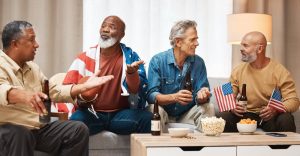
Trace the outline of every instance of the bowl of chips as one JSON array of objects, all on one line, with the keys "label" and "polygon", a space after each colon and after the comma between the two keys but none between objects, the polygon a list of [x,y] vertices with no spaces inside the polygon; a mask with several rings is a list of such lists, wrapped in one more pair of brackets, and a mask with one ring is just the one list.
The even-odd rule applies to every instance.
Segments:
[{"label": "bowl of chips", "polygon": [[249,118],[245,119],[241,119],[240,122],[237,123],[237,128],[240,134],[252,134],[256,131],[257,127],[257,122],[256,120],[252,120]]}]

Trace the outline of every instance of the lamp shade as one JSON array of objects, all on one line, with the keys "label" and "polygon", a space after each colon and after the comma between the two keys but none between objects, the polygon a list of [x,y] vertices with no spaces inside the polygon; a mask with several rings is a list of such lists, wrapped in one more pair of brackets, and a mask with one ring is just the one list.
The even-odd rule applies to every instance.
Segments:
[{"label": "lamp shade", "polygon": [[264,14],[248,13],[242,13],[240,14],[232,14],[228,15],[227,21],[228,25],[227,27],[228,31],[228,42],[232,44],[240,44],[241,41],[244,35],[250,32],[254,31],[258,31],[264,34],[269,45],[271,43],[272,33],[272,17],[269,15]]}]

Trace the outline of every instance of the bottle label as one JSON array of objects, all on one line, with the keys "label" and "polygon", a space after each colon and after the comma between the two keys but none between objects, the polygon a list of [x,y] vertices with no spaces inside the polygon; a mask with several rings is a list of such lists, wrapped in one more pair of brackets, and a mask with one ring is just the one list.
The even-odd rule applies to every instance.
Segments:
[{"label": "bottle label", "polygon": [[238,101],[238,104],[244,107],[245,111],[247,111],[247,101]]},{"label": "bottle label", "polygon": [[160,120],[151,120],[151,131],[160,131],[161,129]]}]

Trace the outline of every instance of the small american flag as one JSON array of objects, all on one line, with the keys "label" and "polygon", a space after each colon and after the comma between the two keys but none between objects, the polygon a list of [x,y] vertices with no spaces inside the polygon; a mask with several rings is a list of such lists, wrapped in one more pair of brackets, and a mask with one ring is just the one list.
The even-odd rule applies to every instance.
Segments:
[{"label": "small american flag", "polygon": [[268,106],[273,108],[277,110],[279,112],[286,112],[286,110],[282,102],[281,101],[282,97],[279,89],[277,88],[275,88],[272,93],[272,94],[268,103]]},{"label": "small american flag", "polygon": [[236,108],[236,101],[233,95],[233,92],[232,87],[230,82],[220,86],[219,86],[215,88],[214,87],[214,91],[216,98],[220,113],[221,112],[226,111]]}]

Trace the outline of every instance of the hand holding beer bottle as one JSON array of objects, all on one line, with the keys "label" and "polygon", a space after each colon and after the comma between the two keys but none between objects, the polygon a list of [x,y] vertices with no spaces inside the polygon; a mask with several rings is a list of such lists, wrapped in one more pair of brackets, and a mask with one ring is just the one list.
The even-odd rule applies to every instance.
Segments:
[{"label": "hand holding beer bottle", "polygon": [[191,70],[190,70],[186,73],[185,80],[183,85],[183,89],[187,90],[191,92],[193,92],[193,89],[191,77]]},{"label": "hand holding beer bottle", "polygon": [[242,93],[238,101],[238,104],[244,108],[244,112],[248,111],[247,110],[247,103],[246,88],[246,84],[243,84],[242,89]]},{"label": "hand holding beer bottle", "polygon": [[41,123],[49,123],[50,121],[51,105],[52,102],[51,101],[49,93],[49,81],[47,80],[45,80],[43,86],[43,93],[47,95],[48,97],[48,98],[43,100],[44,105],[46,109],[45,113],[41,114],[39,117],[40,124]]}]

